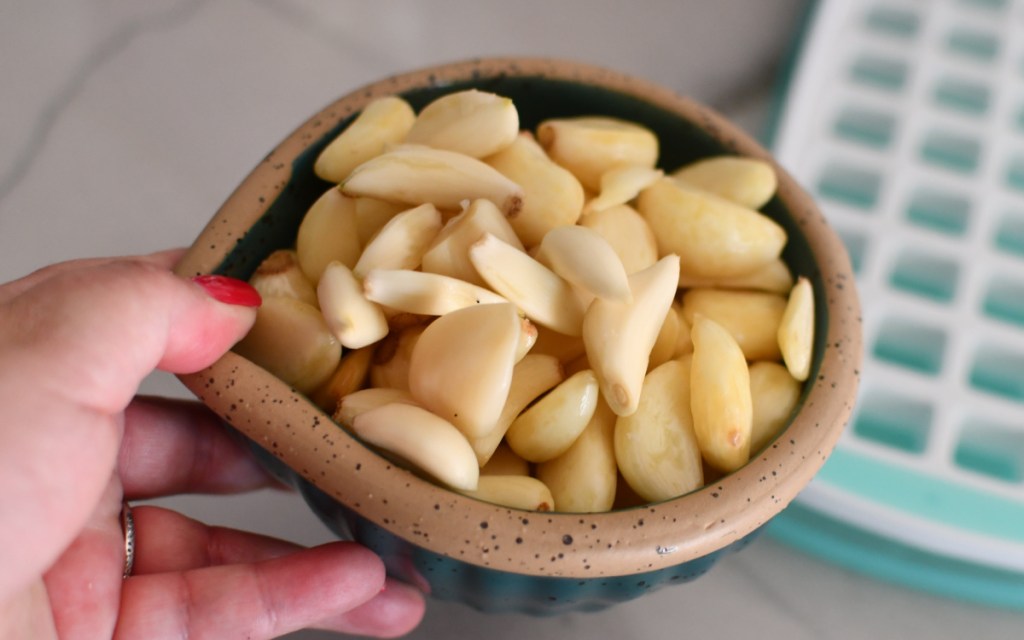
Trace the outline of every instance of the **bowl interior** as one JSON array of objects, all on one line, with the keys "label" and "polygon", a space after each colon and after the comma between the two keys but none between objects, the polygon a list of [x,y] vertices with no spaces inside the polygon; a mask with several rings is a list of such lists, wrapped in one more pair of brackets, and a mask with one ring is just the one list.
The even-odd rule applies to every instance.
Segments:
[{"label": "bowl interior", "polygon": [[[481,566],[524,573],[576,577],[635,574],[694,560],[745,538],[781,510],[812,477],[832,449],[852,409],[860,347],[859,314],[850,265],[844,249],[805,193],[780,169],[779,192],[762,210],[784,227],[790,237],[783,256],[794,273],[811,278],[817,304],[815,357],[800,409],[786,433],[753,457],[746,467],[686,496],[658,504],[604,514],[549,514],[533,519],[529,550],[516,549],[530,515],[465,498],[395,468],[342,431],[320,438],[327,418],[302,397],[240,357],[230,354],[208,371],[182,378],[186,385],[231,424],[246,433],[298,475],[378,527],[439,553]],[[179,267],[180,274],[218,273],[246,280],[270,252],[293,245],[303,214],[332,185],[317,178],[311,169],[318,154],[371,98],[390,93],[402,95],[417,110],[442,94],[472,87],[510,97],[519,109],[521,128],[533,130],[544,118],[579,115],[605,115],[641,123],[655,132],[661,142],[660,166],[668,171],[699,158],[726,153],[771,158],[755,142],[711,111],[650,84],[596,68],[570,63],[498,60],[456,64],[389,79],[348,95],[312,118],[275,149],[240,186],[201,235]],[[269,436],[253,437],[245,426],[254,422],[281,423],[281,440],[288,439],[290,451],[279,450]],[[325,448],[351,467],[338,478],[335,467],[317,462]],[[491,552],[498,531],[509,538],[501,557]],[[566,561],[553,569],[545,557],[550,551]],[[269,409],[254,405],[258,396],[275,398]],[[304,436],[294,440],[295,425],[303,425]],[[290,455],[305,446],[304,457]]]},{"label": "bowl interior", "polygon": [[[658,167],[670,171],[693,160],[724,153],[740,153],[736,139],[715,137],[722,132],[709,121],[698,122],[681,118],[680,114],[653,104],[637,96],[579,81],[541,76],[500,75],[496,77],[481,77],[409,89],[398,93],[417,111],[441,95],[465,89],[479,89],[508,97],[517,105],[522,129],[534,130],[544,119],[584,115],[603,115],[637,122],[651,129],[661,142]],[[320,179],[313,173],[313,164],[322,149],[358,115],[353,114],[339,122],[314,141],[291,162],[291,179],[281,194],[216,269],[217,273],[247,279],[266,256],[274,250],[292,246],[302,217],[311,205],[331,184]],[[783,257],[795,273],[807,275],[820,287],[817,265],[802,230],[797,227],[787,206],[779,197],[774,197],[762,210],[786,229],[789,239]],[[816,317],[820,330],[816,332],[819,341],[824,339],[828,310],[820,303]]]}]

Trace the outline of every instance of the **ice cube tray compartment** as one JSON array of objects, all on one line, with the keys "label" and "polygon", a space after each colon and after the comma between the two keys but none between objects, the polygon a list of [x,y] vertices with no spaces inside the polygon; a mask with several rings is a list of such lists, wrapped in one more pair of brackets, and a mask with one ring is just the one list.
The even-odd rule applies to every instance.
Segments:
[{"label": "ice cube tray compartment", "polygon": [[[835,0],[820,2],[784,102],[773,145],[781,163],[812,191],[848,249],[858,280],[864,314],[865,358],[859,404],[837,450],[840,459],[827,465],[802,502],[878,534],[988,566],[1024,572],[1024,0]],[[863,475],[882,467],[912,481],[887,493]],[[921,528],[906,526],[907,518],[916,519],[930,534],[921,540]],[[938,504],[924,504],[938,494]]]}]

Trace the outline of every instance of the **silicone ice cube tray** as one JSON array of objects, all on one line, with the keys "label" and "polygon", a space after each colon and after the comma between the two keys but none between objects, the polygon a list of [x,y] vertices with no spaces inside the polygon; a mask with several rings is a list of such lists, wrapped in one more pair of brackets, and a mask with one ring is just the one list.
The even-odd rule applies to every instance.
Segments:
[{"label": "silicone ice cube tray", "polygon": [[858,408],[831,461],[771,530],[779,537],[854,568],[927,590],[1024,609],[1024,0],[825,0],[815,6],[786,84],[771,144],[780,161],[812,192],[846,244],[856,271],[864,310],[865,360]]}]

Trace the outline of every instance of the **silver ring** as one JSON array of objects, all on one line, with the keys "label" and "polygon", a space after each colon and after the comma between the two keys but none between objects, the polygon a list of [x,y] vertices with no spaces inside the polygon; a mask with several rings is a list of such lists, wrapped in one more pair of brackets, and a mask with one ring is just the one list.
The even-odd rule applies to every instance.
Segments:
[{"label": "silver ring", "polygon": [[126,579],[131,576],[134,564],[135,546],[135,530],[134,519],[131,507],[126,500],[122,503],[121,518],[121,524],[125,542],[125,559],[123,573],[123,578]]}]

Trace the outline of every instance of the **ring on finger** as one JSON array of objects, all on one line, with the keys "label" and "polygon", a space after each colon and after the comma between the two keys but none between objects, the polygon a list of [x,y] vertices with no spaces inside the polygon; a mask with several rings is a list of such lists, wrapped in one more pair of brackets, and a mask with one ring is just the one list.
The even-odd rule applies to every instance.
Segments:
[{"label": "ring on finger", "polygon": [[135,551],[135,528],[134,519],[131,506],[127,501],[123,501],[120,517],[124,538],[125,558],[123,572],[123,578],[126,579],[132,575]]}]

